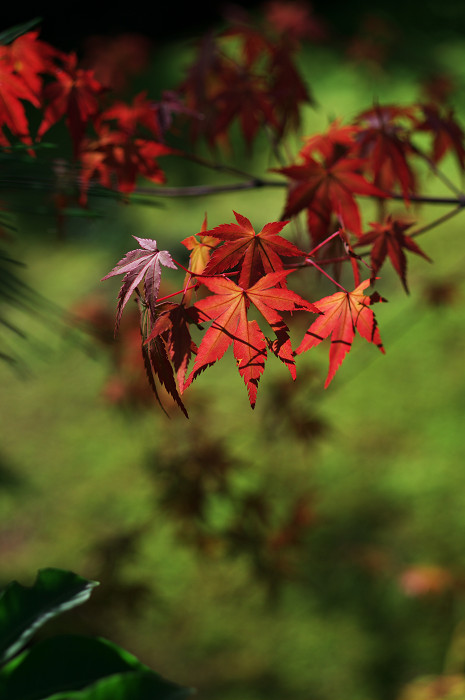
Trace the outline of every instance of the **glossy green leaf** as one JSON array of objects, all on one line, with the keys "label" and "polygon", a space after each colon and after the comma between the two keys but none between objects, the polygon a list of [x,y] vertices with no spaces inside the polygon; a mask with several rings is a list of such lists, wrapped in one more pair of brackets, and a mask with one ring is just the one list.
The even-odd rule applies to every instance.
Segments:
[{"label": "glossy green leaf", "polygon": [[57,569],[48,568],[39,571],[35,583],[30,587],[25,587],[15,581],[9,584],[0,595],[0,663],[4,663],[24,647],[38,629],[49,619],[86,601],[89,597],[93,588],[98,585],[98,582],[88,580],[70,572]]},{"label": "glossy green leaf", "polygon": [[[104,639],[72,635],[63,635],[44,640],[14,659],[0,671],[0,699],[5,700],[43,700],[52,696],[75,697],[70,693],[83,690],[106,678],[131,674],[135,678],[122,685],[129,690],[141,683],[141,688],[163,688],[177,691],[181,689],[164,680],[140,662],[132,655],[118,646]],[[139,695],[121,695],[135,700]],[[96,694],[88,697],[103,698],[108,696]],[[146,676],[154,677],[146,681]],[[95,693],[101,692],[96,688]]]},{"label": "glossy green leaf", "polygon": [[103,679],[83,690],[70,693],[61,693],[50,696],[49,700],[181,700],[196,692],[192,689],[183,687],[166,680],[152,672],[131,672],[123,674],[117,674]]}]

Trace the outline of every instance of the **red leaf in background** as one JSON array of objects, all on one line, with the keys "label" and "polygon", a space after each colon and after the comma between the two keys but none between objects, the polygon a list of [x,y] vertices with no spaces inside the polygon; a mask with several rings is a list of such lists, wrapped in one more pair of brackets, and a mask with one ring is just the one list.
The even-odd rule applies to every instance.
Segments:
[{"label": "red leaf in background", "polygon": [[65,115],[73,143],[74,155],[77,156],[81,142],[84,136],[87,123],[97,115],[99,108],[98,98],[105,89],[95,78],[92,70],[85,70],[77,68],[77,56],[73,53],[68,56],[63,56],[64,66],[55,69],[55,81],[44,88],[44,98],[48,103],[44,111],[44,115],[36,137],[41,138],[45,132]]},{"label": "red leaf in background", "polygon": [[102,112],[99,118],[99,124],[103,122],[112,120],[116,121],[119,130],[129,135],[134,135],[139,124],[146,127],[159,141],[161,134],[160,127],[157,115],[157,108],[153,102],[147,99],[147,91],[143,91],[134,97],[132,104],[129,105],[120,101],[115,102],[112,106]]},{"label": "red leaf in background", "polygon": [[343,211],[344,227],[357,235],[361,235],[361,222],[359,210],[354,195],[359,194],[385,198],[387,194],[369,182],[359,173],[367,162],[363,159],[349,158],[329,159],[322,163],[312,158],[307,156],[302,164],[297,164],[274,170],[287,176],[291,181],[283,217],[295,216],[304,209],[308,209],[309,215],[309,222],[316,225],[319,220],[327,221],[331,212],[338,215]]},{"label": "red leaf in background", "polygon": [[407,261],[404,250],[408,250],[431,262],[431,260],[421,249],[410,236],[406,235],[405,231],[412,226],[414,222],[407,222],[388,216],[384,223],[370,222],[371,230],[360,237],[355,246],[371,245],[371,264],[372,268],[371,281],[375,278],[387,255],[400,278],[406,292],[409,292],[406,279]]},{"label": "red leaf in background", "polygon": [[306,255],[299,248],[278,234],[288,222],[287,221],[273,222],[266,224],[260,232],[256,233],[249,219],[233,211],[238,224],[223,224],[205,232],[207,236],[225,241],[224,245],[214,251],[209,263],[205,269],[205,274],[211,275],[221,273],[226,270],[235,268],[242,260],[240,276],[238,282],[240,286],[246,288],[251,286],[263,275],[283,269],[282,257],[300,257]]},{"label": "red leaf in background", "polygon": [[[163,144],[148,140],[136,138],[121,132],[111,131],[102,126],[99,138],[92,141],[88,140],[84,141],[80,154],[81,166],[81,204],[85,203],[88,186],[92,178],[97,178],[102,186],[109,188],[116,186],[119,191],[125,193],[131,193],[135,188],[137,176],[141,175],[154,182],[161,183],[165,182],[165,176],[157,162],[157,157],[173,153],[172,149]],[[111,179],[114,175],[116,183]]]},{"label": "red leaf in background", "polygon": [[140,245],[140,249],[129,251],[106,276],[102,278],[102,281],[119,274],[124,274],[123,283],[118,296],[118,301],[115,331],[117,330],[124,308],[135,289],[144,280],[145,303],[149,309],[153,317],[156,317],[156,304],[161,278],[161,265],[172,268],[177,269],[168,251],[159,251],[155,239],[144,239],[133,236]]},{"label": "red leaf in background", "polygon": [[279,124],[271,101],[268,92],[266,81],[262,76],[254,74],[240,67],[224,63],[219,77],[219,84],[213,96],[217,114],[214,124],[214,131],[211,136],[213,141],[217,138],[225,136],[234,119],[238,119],[246,143],[250,146],[258,131],[266,126],[279,130]]},{"label": "red leaf in background", "polygon": [[352,125],[348,125],[342,126],[339,119],[332,122],[326,132],[316,134],[305,139],[305,143],[298,155],[305,158],[314,156],[315,151],[320,154],[325,160],[333,159],[335,153],[346,156],[350,153],[354,153],[358,146],[355,136],[359,131],[359,127]]},{"label": "red leaf in background", "polygon": [[271,0],[265,4],[264,9],[267,22],[280,34],[282,34],[294,40],[306,39],[307,38],[315,41],[319,41],[327,38],[328,32],[327,28],[322,20],[313,16],[311,5],[307,2],[297,0],[293,1]]},{"label": "red leaf in background", "polygon": [[287,128],[296,129],[301,125],[300,108],[304,103],[315,106],[315,102],[297,69],[288,46],[281,44],[274,47],[270,60],[269,72],[271,83],[269,89],[269,95],[279,125],[278,138],[284,134]]},{"label": "red leaf in background", "polygon": [[[10,46],[0,46],[0,128],[6,125],[13,135],[17,135],[24,143],[30,143],[29,126],[22,100],[30,101],[35,107],[40,107],[40,102],[35,92],[28,84],[21,75],[16,73],[15,67]],[[5,145],[9,142],[2,133],[1,140]]]},{"label": "red leaf in background", "polygon": [[362,292],[370,285],[370,280],[365,280],[352,292],[339,292],[315,302],[315,305],[322,314],[309,328],[296,351],[296,355],[300,354],[319,344],[323,340],[331,335],[329,370],[325,384],[325,388],[327,388],[352,345],[356,330],[369,342],[373,343],[384,353],[382,343],[374,314],[369,307],[371,299]]},{"label": "red leaf in background", "polygon": [[438,163],[448,152],[453,152],[457,158],[461,169],[465,169],[465,135],[463,129],[455,119],[453,110],[449,108],[445,112],[436,105],[432,104],[420,105],[424,118],[418,122],[417,130],[431,132],[433,136],[433,144],[432,159],[434,163]]},{"label": "red leaf in background", "polygon": [[24,34],[15,39],[9,47],[9,57],[14,69],[15,73],[19,75],[39,101],[41,97],[42,85],[43,81],[41,75],[47,73],[53,73],[55,69],[53,59],[60,57],[61,59],[64,55],[47,43],[38,39],[39,31],[35,30]]},{"label": "red leaf in background", "polygon": [[415,565],[404,570],[399,577],[399,582],[402,589],[405,594],[411,596],[437,595],[451,589],[455,582],[455,578],[452,572],[448,569],[444,567],[432,565]]},{"label": "red leaf in background", "polygon": [[233,25],[222,32],[221,36],[226,39],[230,37],[241,39],[241,57],[245,70],[251,71],[255,68],[258,61],[268,55],[273,49],[273,45],[255,25],[246,13],[238,11],[230,19]]},{"label": "red leaf in background", "polygon": [[361,157],[368,159],[367,167],[373,174],[375,185],[390,192],[396,184],[400,186],[405,202],[409,202],[409,195],[415,192],[416,186],[414,174],[407,157],[415,152],[410,141],[410,130],[415,121],[415,111],[412,107],[382,106],[377,106],[360,114],[354,121],[361,128],[357,136]]},{"label": "red leaf in background", "polygon": [[114,36],[104,36],[96,35],[86,38],[84,44],[85,54],[82,64],[83,68],[92,69],[97,80],[107,88],[120,93],[127,85],[129,77],[142,72],[146,67],[150,58],[151,43],[148,37],[141,34],[128,33]]}]

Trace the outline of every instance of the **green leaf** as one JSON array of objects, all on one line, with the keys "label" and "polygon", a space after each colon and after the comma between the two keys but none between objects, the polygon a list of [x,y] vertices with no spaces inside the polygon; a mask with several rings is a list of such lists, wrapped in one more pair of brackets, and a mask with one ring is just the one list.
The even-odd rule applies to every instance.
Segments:
[{"label": "green leaf", "polygon": [[130,672],[123,674],[117,674],[103,679],[83,690],[70,693],[61,693],[50,696],[49,700],[181,700],[196,692],[192,689],[183,687],[166,680],[152,672]]},{"label": "green leaf", "polygon": [[93,588],[98,585],[98,582],[88,580],[70,572],[57,569],[48,568],[39,571],[34,586],[26,587],[15,581],[9,584],[0,595],[0,663],[4,663],[20,650],[31,638],[39,627],[51,618],[84,602],[88,599]]},{"label": "green leaf", "polygon": [[[122,676],[129,673],[132,678],[122,684],[122,688],[133,689],[138,687],[163,689],[178,692],[183,689],[164,680],[119,646],[104,639],[72,635],[61,635],[42,641],[20,655],[4,667],[0,673],[0,697],[4,700],[43,700],[52,696],[73,698],[72,692],[88,689],[92,694],[82,696],[94,699],[107,697],[106,685],[89,688],[103,679],[118,676],[122,682]],[[123,695],[122,698],[139,699],[138,695]],[[108,689],[114,689],[113,685],[109,682]],[[81,698],[80,692],[76,697]]]},{"label": "green leaf", "polygon": [[0,45],[5,45],[10,43],[20,36],[24,34],[29,31],[42,22],[42,17],[38,17],[27,22],[17,25],[16,25],[0,33]]}]

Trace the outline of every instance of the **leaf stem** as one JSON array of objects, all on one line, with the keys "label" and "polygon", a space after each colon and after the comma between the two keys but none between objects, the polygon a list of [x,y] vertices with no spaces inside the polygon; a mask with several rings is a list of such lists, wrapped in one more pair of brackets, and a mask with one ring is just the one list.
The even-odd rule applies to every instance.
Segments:
[{"label": "leaf stem", "polygon": [[332,282],[338,287],[345,293],[348,294],[347,290],[335,280],[317,264],[312,260],[308,259],[308,263],[317,269]]}]

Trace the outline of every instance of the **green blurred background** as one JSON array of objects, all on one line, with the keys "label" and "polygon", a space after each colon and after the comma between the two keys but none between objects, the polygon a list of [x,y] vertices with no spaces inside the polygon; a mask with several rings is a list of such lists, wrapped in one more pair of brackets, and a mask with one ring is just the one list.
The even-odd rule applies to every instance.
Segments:
[{"label": "green blurred background", "polygon": [[[167,402],[170,419],[163,415],[146,389],[137,359],[137,318],[128,310],[118,341],[112,341],[113,313],[119,280],[99,281],[133,243],[132,235],[154,238],[178,259],[188,261],[180,240],[197,232],[207,211],[210,226],[232,221],[233,208],[249,218],[257,229],[281,215],[283,198],[265,190],[197,199],[156,199],[153,206],[93,197],[88,217],[70,215],[59,227],[47,190],[19,189],[3,184],[2,199],[15,213],[16,232],[8,247],[13,257],[27,264],[18,274],[33,291],[17,290],[17,306],[8,305],[1,313],[26,336],[1,331],[16,364],[0,363],[0,582],[32,580],[38,567],[58,566],[101,581],[91,603],[51,624],[46,633],[67,629],[102,635],[120,643],[166,677],[198,689],[200,697],[214,700],[311,699],[381,700],[399,697],[406,685],[418,677],[464,672],[465,492],[464,395],[463,220],[459,217],[422,237],[420,243],[435,264],[409,256],[409,297],[387,264],[378,290],[390,300],[375,309],[387,355],[358,338],[328,391],[322,390],[329,360],[327,342],[297,360],[298,379],[293,385],[283,366],[271,359],[261,382],[256,410],[252,412],[232,357],[228,356],[198,379],[186,395],[189,422]],[[464,114],[465,43],[460,35],[459,10],[425,42],[425,7],[405,22],[394,7],[370,13],[363,6],[343,35],[337,6],[320,14],[330,27],[327,40],[307,44],[298,61],[318,105],[305,113],[304,135],[316,132],[337,116],[348,119],[377,101],[406,104],[421,98],[425,80],[446,75],[453,85],[451,100],[460,117]],[[146,86],[154,99],[181,80],[193,49],[187,37],[154,43],[149,67],[130,84],[134,93]],[[169,185],[219,180],[217,176],[166,160]],[[264,143],[258,143],[250,163],[240,143],[235,144],[236,164],[259,174],[270,165]],[[424,224],[448,209],[411,207],[411,214]],[[179,286],[179,277],[167,270],[164,287],[168,294]],[[461,185],[455,162],[449,158],[443,170]],[[429,176],[424,190],[445,195],[445,189]],[[315,300],[333,291],[322,280],[315,285]],[[58,128],[49,138],[57,144],[63,137]],[[22,169],[19,158],[7,166]]]}]

